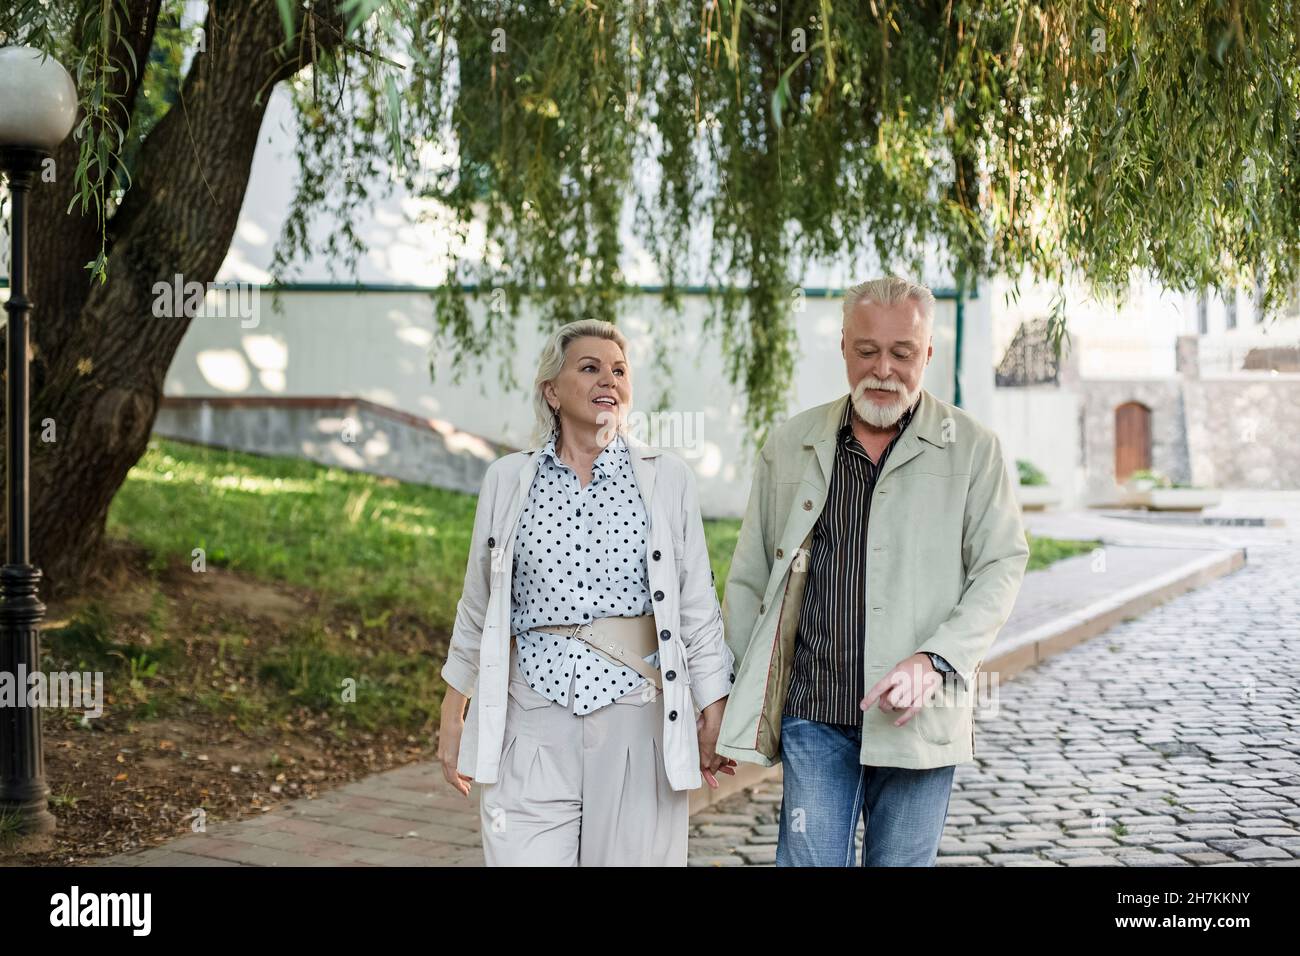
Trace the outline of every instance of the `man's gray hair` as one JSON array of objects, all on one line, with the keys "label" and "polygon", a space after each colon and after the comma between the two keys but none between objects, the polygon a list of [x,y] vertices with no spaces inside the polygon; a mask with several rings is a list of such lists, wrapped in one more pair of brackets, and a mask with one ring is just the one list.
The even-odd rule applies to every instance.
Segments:
[{"label": "man's gray hair", "polygon": [[927,326],[933,328],[935,298],[930,289],[923,285],[898,276],[887,276],[858,284],[847,290],[843,300],[843,322],[845,323],[860,302],[889,306],[910,299],[917,303]]}]

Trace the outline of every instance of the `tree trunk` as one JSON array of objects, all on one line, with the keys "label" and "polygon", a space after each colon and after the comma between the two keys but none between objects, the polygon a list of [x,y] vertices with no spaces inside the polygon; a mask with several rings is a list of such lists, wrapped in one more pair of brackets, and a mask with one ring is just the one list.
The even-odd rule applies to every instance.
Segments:
[{"label": "tree trunk", "polygon": [[[206,24],[206,52],[197,53],[178,101],[145,139],[125,200],[109,223],[109,281],[90,285],[83,265],[97,253],[98,238],[93,215],[63,214],[72,196],[77,149],[70,138],[56,154],[57,183],[39,185],[33,190],[30,282],[33,313],[31,512],[32,562],[44,572],[43,595],[56,597],[77,587],[93,572],[102,544],[109,505],[128,472],[145,452],[162,396],[164,378],[191,319],[153,316],[154,284],[180,274],[185,282],[212,282],[226,256],[244,198],[256,144],[272,86],[297,71],[308,53],[295,44],[281,51],[284,34],[274,0],[212,5]],[[137,60],[145,70],[158,0],[141,0],[123,38],[137,48]],[[338,16],[323,30],[318,11],[317,46],[327,48],[337,42]],[[53,441],[41,440],[47,426],[53,428]]]}]

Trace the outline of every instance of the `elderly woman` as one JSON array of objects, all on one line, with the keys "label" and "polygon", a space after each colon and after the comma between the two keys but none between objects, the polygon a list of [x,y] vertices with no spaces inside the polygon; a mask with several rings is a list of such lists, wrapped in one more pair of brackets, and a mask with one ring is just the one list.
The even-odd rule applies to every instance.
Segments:
[{"label": "elderly woman", "polygon": [[647,446],[625,432],[633,392],[625,339],[609,322],[579,321],[556,330],[543,350],[534,388],[538,448],[504,456],[489,467],[479,499],[465,581],[443,676],[448,688],[443,702],[438,754],[448,781],[468,797],[472,780],[481,783],[481,838],[487,865],[686,865],[689,791],[734,770],[735,761],[715,754],[716,740],[735,668],[724,638],[692,472],[680,458]]}]

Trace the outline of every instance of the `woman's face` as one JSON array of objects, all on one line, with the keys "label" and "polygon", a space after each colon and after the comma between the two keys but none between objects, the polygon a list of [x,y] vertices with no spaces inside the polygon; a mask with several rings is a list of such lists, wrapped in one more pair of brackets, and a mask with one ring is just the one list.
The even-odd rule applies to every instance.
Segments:
[{"label": "woman's face", "polygon": [[543,386],[545,398],[553,409],[558,408],[562,427],[571,431],[603,430],[607,436],[604,441],[612,439],[615,425],[625,419],[632,400],[631,370],[622,351],[616,342],[599,337],[587,336],[572,340],[566,348],[564,366],[558,375]]}]

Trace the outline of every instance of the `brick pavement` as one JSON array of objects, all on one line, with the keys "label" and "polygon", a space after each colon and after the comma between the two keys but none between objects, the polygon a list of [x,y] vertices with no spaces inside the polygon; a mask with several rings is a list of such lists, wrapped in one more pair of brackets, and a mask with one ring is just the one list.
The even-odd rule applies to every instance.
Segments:
[{"label": "brick pavement", "polygon": [[[1250,559],[1246,567],[1122,624],[1035,667],[1000,687],[997,713],[979,716],[975,763],[959,765],[938,861],[939,866],[1189,866],[1300,865],[1300,667],[1294,649],[1300,638],[1300,507],[1287,528],[1198,532],[1174,538],[1181,547],[1205,544],[1245,546]],[[780,800],[779,784],[770,784],[724,800],[692,820],[691,865],[762,865],[769,862]],[[1152,545],[1148,531],[1132,532]]]}]

